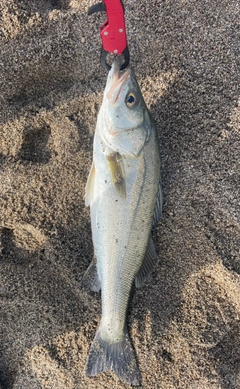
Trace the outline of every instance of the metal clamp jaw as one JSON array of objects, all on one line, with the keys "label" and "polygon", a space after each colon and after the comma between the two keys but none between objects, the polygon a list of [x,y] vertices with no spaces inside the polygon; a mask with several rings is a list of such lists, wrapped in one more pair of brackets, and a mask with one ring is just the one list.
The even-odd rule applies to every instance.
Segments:
[{"label": "metal clamp jaw", "polygon": [[108,70],[112,67],[107,63],[107,55],[110,53],[117,55],[123,55],[124,61],[123,65],[121,67],[121,71],[128,66],[130,58],[129,53],[127,42],[125,23],[124,14],[124,8],[122,0],[103,0],[103,2],[97,4],[90,7],[88,11],[88,16],[96,12],[106,12],[108,17],[107,21],[101,25],[100,29],[100,33],[102,42],[101,59],[101,65]]}]

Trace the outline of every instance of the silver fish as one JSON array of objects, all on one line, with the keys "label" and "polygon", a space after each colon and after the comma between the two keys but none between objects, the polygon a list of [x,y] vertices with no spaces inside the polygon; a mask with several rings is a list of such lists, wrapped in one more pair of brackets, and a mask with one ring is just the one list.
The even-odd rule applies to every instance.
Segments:
[{"label": "silver fish", "polygon": [[144,278],[148,276],[156,260],[156,254],[151,235],[151,227],[161,219],[162,195],[160,173],[160,162],[158,142],[153,123],[142,96],[137,81],[131,68],[121,73],[119,63],[116,59],[109,73],[102,103],[98,117],[94,140],[93,161],[86,186],[85,203],[90,207],[92,234],[94,249],[94,260],[90,266],[84,279],[85,286],[92,279],[91,289],[96,291],[101,289],[102,307],[102,313],[101,322],[91,346],[87,362],[86,376],[94,376],[103,371],[112,370],[125,382],[134,385],[138,385],[140,381],[140,374],[126,326],[126,317],[129,298],[134,281],[137,288],[141,285]]}]

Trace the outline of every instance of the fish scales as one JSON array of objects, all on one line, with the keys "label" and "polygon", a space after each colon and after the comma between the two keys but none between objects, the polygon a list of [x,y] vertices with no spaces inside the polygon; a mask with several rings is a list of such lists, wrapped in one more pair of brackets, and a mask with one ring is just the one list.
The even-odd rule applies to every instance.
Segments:
[{"label": "fish scales", "polygon": [[[116,320],[122,320],[122,331],[125,323],[125,314],[132,282],[140,267],[146,248],[152,221],[152,214],[155,203],[153,200],[151,205],[148,200],[151,186],[157,191],[157,187],[154,183],[151,174],[149,180],[143,151],[141,156],[127,167],[128,161],[124,164],[127,189],[127,196],[126,200],[119,197],[114,189],[112,191],[112,185],[104,158],[101,164],[96,153],[95,159],[96,171],[96,187],[98,191],[103,193],[98,205],[103,211],[103,215],[99,211],[99,228],[97,234],[100,241],[96,254],[97,258],[101,258],[99,262],[99,275],[102,287],[102,296],[103,320],[110,316],[111,324],[111,330],[114,334],[114,327]],[[128,183],[128,176],[134,176],[137,171],[134,185]],[[153,149],[154,143],[149,141],[147,149],[147,156]],[[123,279],[127,287],[122,287]],[[99,173],[97,168],[98,164],[101,167]],[[154,162],[157,157],[153,154]]]},{"label": "fish scales", "polygon": [[[140,375],[126,327],[126,316],[129,298],[133,283],[136,278],[146,263],[143,274],[148,273],[154,258],[155,252],[151,245],[151,230],[156,203],[161,205],[162,201],[160,182],[160,163],[158,143],[155,130],[133,73],[130,69],[122,75],[119,71],[119,64],[115,62],[109,75],[103,101],[98,117],[94,140],[93,163],[86,188],[86,204],[90,206],[92,233],[95,257],[97,261],[97,275],[98,283],[101,287],[102,313],[101,323],[91,347],[87,363],[87,375],[91,376],[106,370],[112,370],[126,382],[136,386],[140,381]],[[129,107],[127,99],[134,104]]]}]

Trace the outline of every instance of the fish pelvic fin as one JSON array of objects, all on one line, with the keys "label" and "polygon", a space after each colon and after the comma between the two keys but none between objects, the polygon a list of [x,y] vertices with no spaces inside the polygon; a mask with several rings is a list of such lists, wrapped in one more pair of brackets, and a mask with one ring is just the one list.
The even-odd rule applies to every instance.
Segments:
[{"label": "fish pelvic fin", "polygon": [[140,374],[130,339],[127,330],[125,332],[122,338],[119,342],[115,343],[110,343],[102,339],[101,335],[100,328],[99,328],[96,334],[90,349],[87,361],[86,370],[86,376],[94,376],[102,372],[111,370],[121,379],[125,382],[134,386],[140,384]]},{"label": "fish pelvic fin", "polygon": [[85,190],[85,205],[87,206],[91,206],[94,200],[94,185],[95,171],[95,167],[94,163],[92,163],[90,171],[88,177]]}]

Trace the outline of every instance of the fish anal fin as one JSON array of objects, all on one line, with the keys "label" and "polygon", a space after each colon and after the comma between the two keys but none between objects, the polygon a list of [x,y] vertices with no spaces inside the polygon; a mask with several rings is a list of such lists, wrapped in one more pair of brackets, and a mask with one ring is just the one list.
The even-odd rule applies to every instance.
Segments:
[{"label": "fish anal fin", "polygon": [[101,289],[101,284],[100,280],[98,276],[97,270],[97,266],[95,258],[94,258],[90,264],[83,277],[81,282],[81,286],[83,289],[87,289],[95,292],[99,292]]},{"label": "fish anal fin", "polygon": [[108,162],[108,166],[113,184],[115,189],[119,196],[125,199],[126,197],[126,185],[124,176],[124,172],[122,158],[121,154],[117,152],[113,152],[106,156],[107,162]]},{"label": "fish anal fin", "polygon": [[140,373],[137,365],[136,360],[129,336],[126,330],[123,336],[119,342],[115,343],[109,342],[101,338],[101,325],[96,334],[90,349],[87,361],[86,372],[86,376],[94,376],[102,372],[107,371],[113,371],[121,379],[126,383],[130,384],[135,386],[140,384]]},{"label": "fish anal fin", "polygon": [[143,262],[137,275],[135,279],[135,285],[137,288],[141,286],[146,278],[150,275],[155,264],[157,259],[157,256],[152,238],[150,236],[148,245]]},{"label": "fish anal fin", "polygon": [[90,171],[88,177],[85,190],[85,205],[90,207],[93,202],[94,192],[94,185],[95,171],[95,167],[94,163],[92,163]]}]

